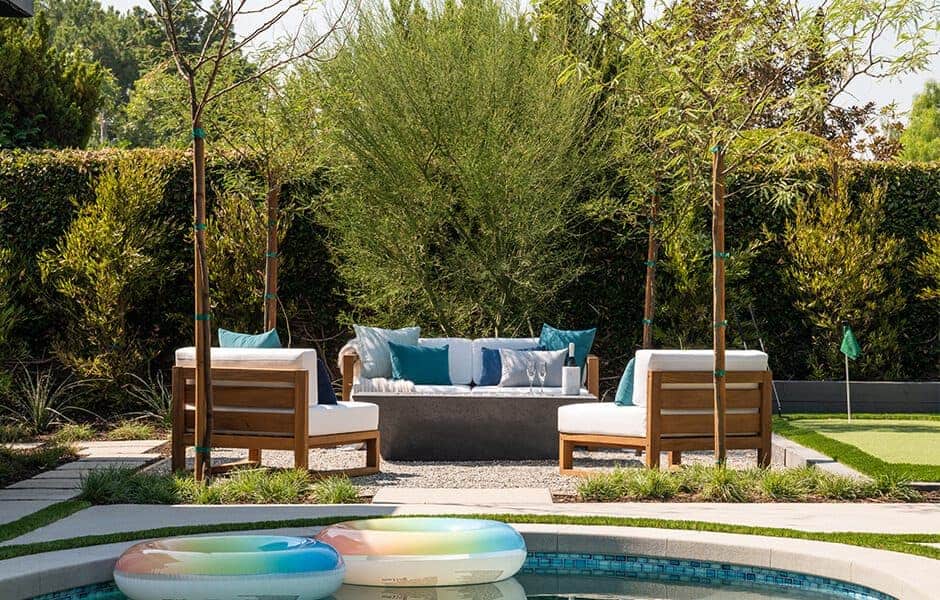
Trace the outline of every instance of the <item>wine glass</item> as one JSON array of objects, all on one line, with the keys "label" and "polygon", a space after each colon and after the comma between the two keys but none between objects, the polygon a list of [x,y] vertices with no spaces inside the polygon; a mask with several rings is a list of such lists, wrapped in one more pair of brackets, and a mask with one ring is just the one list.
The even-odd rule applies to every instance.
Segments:
[{"label": "wine glass", "polygon": [[536,373],[536,366],[534,361],[528,360],[526,363],[526,372],[529,380],[530,388],[530,395],[534,395],[533,383]]},{"label": "wine glass", "polygon": [[540,383],[540,394],[544,395],[544,385],[547,374],[547,362],[543,360],[538,362],[537,371],[538,376]]}]

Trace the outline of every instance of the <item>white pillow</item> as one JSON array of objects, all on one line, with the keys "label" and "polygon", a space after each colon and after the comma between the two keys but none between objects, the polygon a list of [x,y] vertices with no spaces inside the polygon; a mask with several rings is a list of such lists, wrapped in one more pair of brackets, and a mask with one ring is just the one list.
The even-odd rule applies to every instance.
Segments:
[{"label": "white pillow", "polygon": [[385,377],[390,379],[392,372],[390,354],[388,343],[390,341],[404,345],[417,345],[420,334],[420,327],[408,327],[395,330],[373,327],[354,325],[354,329],[356,334],[358,351],[361,363],[360,376],[367,378]]},{"label": "white pillow", "polygon": [[[502,374],[499,386],[504,387],[515,387],[528,386],[530,382],[527,371],[527,364],[531,362],[536,364],[543,363],[547,366],[546,377],[543,385],[550,387],[560,387],[562,383],[562,376],[564,364],[567,354],[567,349],[554,351],[534,351],[514,350],[503,348],[499,350],[502,366]],[[536,370],[536,375],[533,380],[532,384],[540,384]]]}]

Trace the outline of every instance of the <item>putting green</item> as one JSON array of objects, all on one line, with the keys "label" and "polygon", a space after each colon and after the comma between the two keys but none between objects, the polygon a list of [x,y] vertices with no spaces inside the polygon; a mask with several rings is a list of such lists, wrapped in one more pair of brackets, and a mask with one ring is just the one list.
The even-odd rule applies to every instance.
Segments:
[{"label": "putting green", "polygon": [[916,420],[876,420],[860,419],[851,421],[830,419],[821,420],[811,419],[801,419],[795,423],[800,427],[812,430],[835,440],[851,445],[888,463],[901,464],[940,465],[940,421]]}]

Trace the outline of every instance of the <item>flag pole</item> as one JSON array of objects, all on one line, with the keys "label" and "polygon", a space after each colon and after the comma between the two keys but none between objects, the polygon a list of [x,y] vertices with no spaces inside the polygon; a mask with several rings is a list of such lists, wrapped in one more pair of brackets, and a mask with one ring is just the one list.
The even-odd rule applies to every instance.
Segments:
[{"label": "flag pole", "polygon": [[845,355],[845,368],[846,378],[845,376],[846,388],[847,410],[848,421],[851,421],[852,416],[851,407],[850,390],[849,367],[849,359],[848,355]]}]

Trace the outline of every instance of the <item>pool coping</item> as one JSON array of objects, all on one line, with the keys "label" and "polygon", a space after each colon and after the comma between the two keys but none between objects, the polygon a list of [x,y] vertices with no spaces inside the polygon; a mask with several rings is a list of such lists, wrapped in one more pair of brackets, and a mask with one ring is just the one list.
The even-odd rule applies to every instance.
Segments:
[{"label": "pool coping", "polygon": [[[737,534],[609,526],[511,524],[524,536],[529,551],[536,552],[579,553],[648,556],[707,561],[792,571],[836,579],[874,589],[903,600],[932,600],[940,586],[940,562],[930,558],[827,542]],[[11,600],[27,599],[40,595],[111,580],[114,563],[121,553],[136,542],[124,542],[20,557],[0,562],[0,597]],[[252,532],[291,535],[310,535],[320,528],[286,528]]]}]

